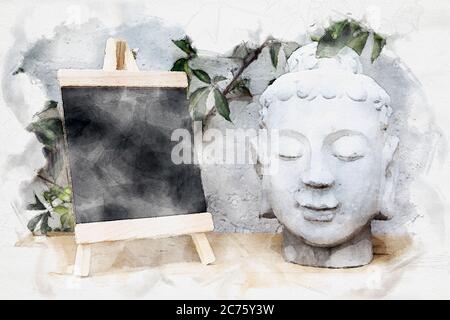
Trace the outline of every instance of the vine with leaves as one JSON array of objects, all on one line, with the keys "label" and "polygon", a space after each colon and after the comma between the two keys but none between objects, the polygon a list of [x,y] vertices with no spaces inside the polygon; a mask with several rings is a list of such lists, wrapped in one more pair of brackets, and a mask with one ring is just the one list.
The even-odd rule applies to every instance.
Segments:
[{"label": "vine with leaves", "polygon": [[[213,115],[216,110],[227,121],[231,122],[229,104],[229,100],[245,97],[252,97],[251,93],[248,87],[249,79],[243,78],[242,73],[255,61],[256,61],[264,48],[269,47],[271,59],[274,69],[278,64],[279,51],[283,48],[287,58],[299,45],[292,42],[284,42],[270,38],[257,47],[252,47],[247,43],[243,43],[234,48],[231,58],[240,60],[240,66],[232,71],[233,76],[230,80],[226,76],[218,75],[212,78],[205,70],[191,68],[190,61],[197,57],[197,51],[193,46],[189,37],[186,37],[172,42],[188,56],[178,59],[174,64],[171,71],[183,71],[187,74],[189,85],[194,77],[201,81],[204,85],[198,88],[189,95],[189,110],[191,115],[194,120],[204,120],[208,115],[206,102],[211,95],[213,99]],[[228,80],[228,83],[223,90],[219,88],[218,83]]]},{"label": "vine with leaves", "polygon": [[[58,105],[56,101],[51,100],[46,102],[45,106],[40,112],[35,115],[36,120],[27,127],[27,130],[34,133],[39,141],[43,144],[43,153],[47,161],[46,166],[38,171],[36,178],[40,180],[45,184],[46,188],[39,196],[34,193],[34,203],[27,205],[27,210],[37,211],[37,214],[28,222],[27,226],[30,231],[34,233],[38,231],[45,236],[49,231],[60,232],[71,232],[74,230],[75,220],[72,208],[72,189],[68,186],[61,186],[56,183],[57,177],[64,171],[64,164],[62,155],[64,151],[64,140],[62,122],[60,118],[54,115]],[[60,227],[52,228],[49,224],[49,220],[52,215],[59,220]]]},{"label": "vine with leaves", "polygon": [[[243,73],[253,62],[257,60],[264,48],[268,47],[273,68],[277,68],[280,51],[284,52],[286,61],[292,53],[301,46],[297,43],[281,41],[273,38],[266,39],[260,46],[252,47],[247,43],[243,43],[235,47],[229,58],[240,59],[240,66],[232,71],[232,78],[230,79],[223,75],[217,75],[212,78],[208,73],[201,69],[195,69],[191,67],[190,62],[197,57],[197,49],[193,47],[190,37],[186,37],[182,39],[173,40],[174,44],[188,56],[178,59],[173,65],[171,71],[183,71],[187,74],[189,85],[194,77],[204,84],[189,95],[189,110],[193,120],[206,120],[217,112],[226,120],[231,122],[229,103],[234,99],[244,96],[252,97],[248,86],[251,79],[242,78]],[[326,29],[323,35],[319,37],[311,37],[312,41],[318,42],[317,58],[334,57],[343,47],[347,46],[353,49],[360,56],[372,32],[373,36],[373,43],[371,57],[372,63],[378,57],[386,43],[386,39],[369,28],[352,19],[345,19],[334,23]],[[209,97],[213,98],[213,106],[210,113],[207,103]],[[221,90],[217,83],[228,80],[228,84]],[[269,84],[275,80],[274,78]]]},{"label": "vine with leaves", "polygon": [[[254,62],[258,59],[264,48],[268,48],[272,65],[276,69],[278,65],[280,52],[284,53],[286,60],[300,45],[294,42],[286,42],[271,38],[266,39],[263,43],[257,46],[253,46],[245,42],[235,47],[230,57],[239,61],[239,66],[232,70],[232,78],[222,75],[212,77],[204,70],[191,68],[191,61],[197,57],[197,49],[192,46],[192,40],[188,37],[171,41],[187,55],[175,61],[170,71],[182,71],[186,73],[189,85],[194,77],[203,84],[189,95],[189,112],[194,120],[207,121],[209,117],[214,116],[216,112],[226,120],[231,122],[229,103],[233,100],[252,96],[249,87],[250,79],[243,77],[244,71]],[[34,210],[38,212],[28,223],[28,228],[33,232],[38,231],[45,235],[50,231],[73,231],[75,223],[72,207],[72,189],[68,186],[60,186],[55,182],[63,167],[63,129],[61,119],[56,116],[50,116],[46,114],[57,108],[58,103],[54,101],[48,101],[41,112],[36,115],[37,120],[31,123],[27,129],[35,134],[37,138],[43,145],[43,152],[48,164],[39,171],[37,177],[45,183],[48,188],[39,196],[35,195],[34,203],[27,205],[27,210]],[[372,63],[377,59],[386,43],[386,39],[369,28],[352,19],[344,19],[330,25],[320,37],[311,37],[312,41],[318,42],[316,57],[333,57],[345,46],[352,48],[360,56],[371,34],[373,40],[371,56]],[[61,227],[54,230],[49,226],[49,219],[52,214],[59,217]],[[207,100],[213,100],[212,110],[208,110]],[[25,72],[21,67],[12,74],[14,75]],[[220,88],[219,83],[227,81],[226,87]]]}]

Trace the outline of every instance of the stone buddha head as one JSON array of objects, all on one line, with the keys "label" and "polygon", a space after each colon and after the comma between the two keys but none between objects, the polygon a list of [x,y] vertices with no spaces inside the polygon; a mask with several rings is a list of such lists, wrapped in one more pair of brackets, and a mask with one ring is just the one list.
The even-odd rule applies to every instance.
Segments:
[{"label": "stone buddha head", "polygon": [[[265,177],[269,203],[275,215],[283,226],[283,255],[287,261],[310,266],[339,268],[360,266],[372,261],[371,221],[383,211],[385,201],[392,191],[392,176],[389,169],[399,140],[386,132],[391,111],[389,95],[373,79],[360,73],[361,69],[357,54],[348,50],[333,59],[319,59],[314,63],[310,47],[295,53],[288,62],[289,72],[281,76],[265,90],[260,99],[262,107],[262,124],[268,132],[275,130],[278,136],[278,144],[269,154],[266,166],[277,166],[276,170],[269,170],[270,174]],[[307,62],[302,61],[302,53],[308,58]]]}]

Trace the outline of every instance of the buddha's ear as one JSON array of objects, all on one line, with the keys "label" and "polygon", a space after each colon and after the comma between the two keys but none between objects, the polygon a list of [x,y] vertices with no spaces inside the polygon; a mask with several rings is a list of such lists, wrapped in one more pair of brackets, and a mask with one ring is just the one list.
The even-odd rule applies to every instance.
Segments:
[{"label": "buddha's ear", "polygon": [[399,139],[395,136],[387,136],[384,147],[382,153],[382,162],[381,179],[379,199],[379,212],[375,219],[380,220],[388,220],[392,218],[391,208],[395,199],[395,183],[398,175],[397,168],[393,165],[393,161],[394,155],[398,147]]},{"label": "buddha's ear", "polygon": [[268,129],[260,129],[257,137],[253,137],[250,141],[251,151],[251,157],[252,163],[254,163],[257,174],[261,179],[265,171],[267,174],[267,168],[269,164],[270,160],[268,154]]},{"label": "buddha's ear", "polygon": [[259,217],[261,218],[272,219],[276,218],[273,212],[272,207],[270,203],[269,195],[270,187],[269,176],[266,175],[262,177],[262,183],[260,205],[260,212]]},{"label": "buddha's ear", "polygon": [[250,160],[253,165],[254,163],[255,168],[257,171],[258,175],[260,175],[258,170],[257,167],[259,164],[259,158],[258,151],[259,153],[258,146],[258,136],[250,138],[250,155],[251,159]]},{"label": "buddha's ear", "polygon": [[267,129],[261,129],[257,137],[250,139],[252,162],[259,177],[261,182],[260,205],[261,205],[259,217],[262,218],[271,219],[276,218],[272,210],[269,199],[269,176],[264,174],[267,170],[268,161],[267,152]]}]

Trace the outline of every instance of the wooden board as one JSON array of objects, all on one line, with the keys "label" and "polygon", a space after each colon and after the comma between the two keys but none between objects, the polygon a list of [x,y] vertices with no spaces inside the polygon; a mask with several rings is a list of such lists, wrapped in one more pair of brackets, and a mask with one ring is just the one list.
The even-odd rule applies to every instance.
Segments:
[{"label": "wooden board", "polygon": [[186,88],[188,84],[186,74],[182,72],[154,71],[133,71],[123,70],[119,71],[99,70],[86,70],[62,69],[58,71],[58,79],[61,87],[148,87],[171,88]]},{"label": "wooden board", "polygon": [[75,228],[75,235],[77,244],[85,244],[110,241],[131,240],[150,238],[161,238],[181,235],[202,232],[211,232],[214,228],[210,213],[199,213],[197,214],[191,214],[176,216],[171,216],[155,218],[137,219],[92,223],[77,224]]}]

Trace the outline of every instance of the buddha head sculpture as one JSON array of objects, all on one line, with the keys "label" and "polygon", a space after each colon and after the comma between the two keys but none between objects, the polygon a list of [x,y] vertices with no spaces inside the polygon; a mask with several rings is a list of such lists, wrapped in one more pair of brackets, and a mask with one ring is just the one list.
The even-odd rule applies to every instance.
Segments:
[{"label": "buddha head sculpture", "polygon": [[280,77],[264,91],[260,99],[262,107],[262,124],[267,131],[276,130],[278,137],[278,146],[269,154],[266,166],[277,166],[277,170],[269,170],[270,174],[265,177],[269,203],[275,215],[283,226],[283,256],[287,261],[309,266],[338,268],[362,266],[372,261],[371,221],[384,213],[385,203],[392,193],[393,176],[390,172],[390,167],[398,142],[397,138],[387,133],[388,122],[391,111],[389,95],[373,79],[360,73],[362,68],[356,53],[347,48],[334,59],[316,59],[314,44],[300,49],[288,61],[288,72]]}]

